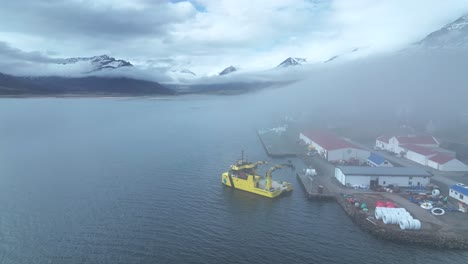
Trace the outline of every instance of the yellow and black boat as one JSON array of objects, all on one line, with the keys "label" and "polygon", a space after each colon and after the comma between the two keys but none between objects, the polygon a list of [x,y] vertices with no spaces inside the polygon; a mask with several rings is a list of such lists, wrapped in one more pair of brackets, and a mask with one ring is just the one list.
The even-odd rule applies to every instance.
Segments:
[{"label": "yellow and black boat", "polygon": [[264,177],[257,175],[256,172],[259,165],[267,164],[266,161],[249,162],[243,159],[243,154],[242,158],[233,165],[231,165],[230,170],[222,174],[222,183],[233,188],[242,190],[264,196],[271,198],[274,198],[284,193],[292,191],[292,187],[291,183],[280,181],[276,181],[272,180],[272,173],[276,170],[284,167],[288,167],[294,170],[295,169],[293,165],[289,163],[276,165],[270,168]]}]

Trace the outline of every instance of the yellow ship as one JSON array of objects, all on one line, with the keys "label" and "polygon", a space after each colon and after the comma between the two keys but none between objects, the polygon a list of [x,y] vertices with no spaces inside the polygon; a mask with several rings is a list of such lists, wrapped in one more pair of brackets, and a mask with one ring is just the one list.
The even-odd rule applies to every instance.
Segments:
[{"label": "yellow ship", "polygon": [[265,177],[258,176],[256,173],[258,165],[267,164],[267,161],[258,161],[254,163],[243,160],[243,154],[242,159],[237,161],[236,164],[232,165],[229,171],[222,174],[222,183],[233,188],[242,190],[264,196],[271,198],[274,198],[284,193],[292,191],[292,187],[291,183],[280,181],[272,181],[272,173],[276,170],[285,167],[290,167],[291,169],[295,169],[292,164],[279,164],[272,167],[268,170]]}]

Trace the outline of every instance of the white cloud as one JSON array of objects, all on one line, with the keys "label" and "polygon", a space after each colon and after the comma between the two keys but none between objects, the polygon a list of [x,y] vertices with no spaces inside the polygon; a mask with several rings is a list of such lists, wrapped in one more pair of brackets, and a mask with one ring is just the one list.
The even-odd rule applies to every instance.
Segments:
[{"label": "white cloud", "polygon": [[360,48],[359,54],[363,55],[400,49],[422,38],[429,33],[456,19],[468,10],[468,1],[452,1],[422,0],[408,1],[404,0],[380,1],[365,0],[306,1],[295,0],[283,1],[250,1],[246,0],[236,1],[199,0],[206,7],[206,11],[199,14],[183,23],[176,25],[171,33],[170,43],[176,51],[183,52],[186,47],[191,47],[186,52],[197,64],[198,71],[213,75],[232,63],[246,69],[262,69],[274,67],[289,56],[305,57],[310,61],[323,61],[333,56],[351,52],[356,48]]},{"label": "white cloud", "polygon": [[[0,12],[0,39],[27,52],[40,51],[52,51],[56,57],[87,56],[105,54],[124,59],[146,68],[174,66],[178,68],[187,68],[200,76],[216,74],[229,65],[234,65],[245,71],[272,68],[289,56],[304,57],[313,62],[323,61],[333,56],[348,53],[356,48],[361,48],[361,55],[397,50],[420,39],[429,33],[456,19],[468,11],[468,1],[462,0],[383,0],[379,1],[367,0],[283,0],[201,0],[169,2],[160,0],[115,1],[107,0],[82,0],[35,2],[17,0],[4,3]],[[25,4],[29,4],[27,11],[23,8]]]}]

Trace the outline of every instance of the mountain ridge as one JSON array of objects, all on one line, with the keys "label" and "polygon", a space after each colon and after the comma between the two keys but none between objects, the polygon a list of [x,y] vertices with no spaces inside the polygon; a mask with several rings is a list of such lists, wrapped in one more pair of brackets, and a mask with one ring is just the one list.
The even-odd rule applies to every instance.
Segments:
[{"label": "mountain ridge", "polygon": [[464,15],[441,28],[430,33],[424,38],[415,44],[423,47],[430,48],[449,48],[468,47],[468,15]]},{"label": "mountain ridge", "polygon": [[90,72],[100,71],[106,69],[110,70],[119,68],[124,67],[133,67],[133,64],[127,61],[120,59],[116,59],[107,55],[98,55],[100,56],[84,57],[80,57],[66,58],[61,60],[58,64],[65,65],[72,64],[76,64],[82,62],[88,62],[92,68]]},{"label": "mountain ridge", "polygon": [[225,68],[225,69],[218,74],[218,76],[226,75],[236,71],[238,70],[233,66],[232,65]]},{"label": "mountain ridge", "polygon": [[42,96],[59,95],[123,95],[130,96],[153,95],[175,95],[174,91],[156,82],[142,80],[125,77],[106,77],[96,76],[74,77],[59,77],[55,76],[37,77],[24,77],[16,76],[0,73],[0,95],[6,95],[10,96],[19,95]]}]

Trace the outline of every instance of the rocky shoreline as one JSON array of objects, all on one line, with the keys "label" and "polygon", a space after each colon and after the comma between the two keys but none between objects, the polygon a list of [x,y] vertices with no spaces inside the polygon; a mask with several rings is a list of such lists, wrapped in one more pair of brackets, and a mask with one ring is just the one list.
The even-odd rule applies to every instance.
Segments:
[{"label": "rocky shoreline", "polygon": [[368,220],[367,214],[360,210],[358,210],[341,195],[337,195],[337,199],[335,199],[352,220],[356,224],[365,231],[380,239],[396,242],[414,245],[443,249],[468,249],[468,241],[464,239],[456,237],[440,234],[440,232],[430,232],[422,230],[420,231],[406,231],[383,227],[375,224]]}]

